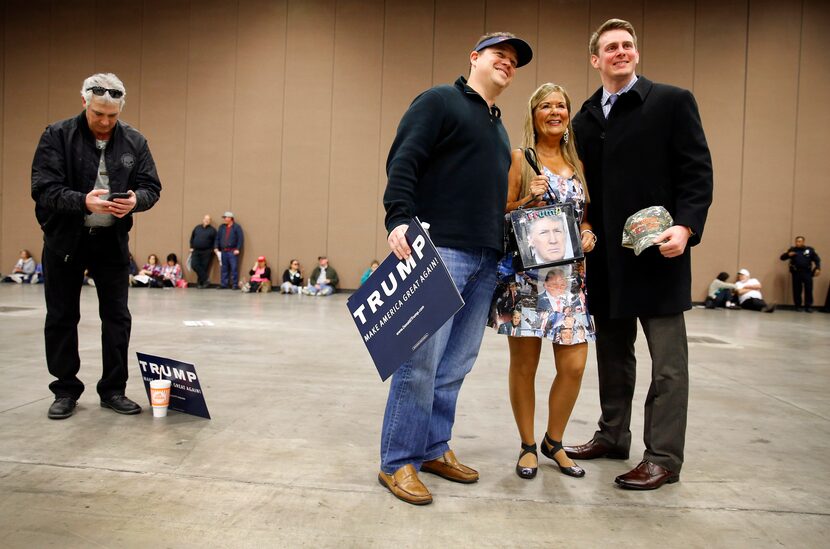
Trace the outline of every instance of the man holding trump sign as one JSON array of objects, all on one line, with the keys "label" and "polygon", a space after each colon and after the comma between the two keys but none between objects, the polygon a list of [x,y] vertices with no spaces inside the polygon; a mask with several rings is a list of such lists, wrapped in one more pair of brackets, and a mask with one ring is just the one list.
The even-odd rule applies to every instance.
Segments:
[{"label": "man holding trump sign", "polygon": [[468,80],[460,76],[453,86],[437,86],[418,95],[403,116],[387,160],[388,182],[384,197],[389,246],[399,259],[406,259],[412,254],[405,237],[408,221],[416,216],[431,225],[430,235],[466,305],[423,344],[393,375],[382,427],[380,483],[405,502],[418,505],[431,504],[432,496],[417,474],[423,470],[455,482],[472,483],[478,480],[478,472],[458,462],[449,445],[459,390],[466,374],[471,370],[478,353],[495,284],[496,263],[502,252],[502,228],[510,155],[509,140],[494,101],[510,83],[517,68],[529,63],[533,52],[528,44],[509,33],[495,33],[482,36],[469,56],[470,72]]}]

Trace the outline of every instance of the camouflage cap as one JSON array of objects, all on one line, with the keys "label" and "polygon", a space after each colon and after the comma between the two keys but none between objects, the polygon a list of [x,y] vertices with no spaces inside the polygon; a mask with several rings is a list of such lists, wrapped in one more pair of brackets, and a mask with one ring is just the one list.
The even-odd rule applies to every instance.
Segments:
[{"label": "camouflage cap", "polygon": [[624,226],[622,238],[622,246],[633,249],[637,257],[646,248],[655,244],[653,239],[674,224],[672,217],[663,206],[653,206],[641,210],[628,217]]}]

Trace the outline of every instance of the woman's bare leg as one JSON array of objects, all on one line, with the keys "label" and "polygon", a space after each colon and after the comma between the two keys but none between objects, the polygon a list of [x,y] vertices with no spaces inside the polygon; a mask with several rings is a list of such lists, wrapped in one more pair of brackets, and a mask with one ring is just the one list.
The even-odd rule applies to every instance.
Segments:
[{"label": "woman's bare leg", "polygon": [[[553,440],[562,441],[565,430],[580,390],[582,379],[587,358],[588,348],[587,343],[572,345],[553,345],[556,374],[549,395],[549,412],[547,433]],[[560,450],[554,455],[561,466],[570,467],[574,465],[573,461],[565,455],[564,450]]]},{"label": "woman's bare leg", "polygon": [[[541,339],[534,337],[516,337],[508,336],[510,355],[509,378],[509,394],[514,416],[522,442],[529,445],[535,443],[534,426],[535,400],[535,378],[541,350]],[[518,462],[521,467],[537,467],[537,458],[532,454],[527,454]]]}]

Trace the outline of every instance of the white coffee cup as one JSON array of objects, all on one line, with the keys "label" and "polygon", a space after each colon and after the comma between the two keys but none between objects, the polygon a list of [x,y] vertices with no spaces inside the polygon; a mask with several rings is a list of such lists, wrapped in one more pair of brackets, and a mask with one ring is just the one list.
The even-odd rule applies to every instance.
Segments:
[{"label": "white coffee cup", "polygon": [[171,380],[167,379],[155,379],[150,381],[150,399],[154,417],[166,417],[168,409],[171,384]]}]

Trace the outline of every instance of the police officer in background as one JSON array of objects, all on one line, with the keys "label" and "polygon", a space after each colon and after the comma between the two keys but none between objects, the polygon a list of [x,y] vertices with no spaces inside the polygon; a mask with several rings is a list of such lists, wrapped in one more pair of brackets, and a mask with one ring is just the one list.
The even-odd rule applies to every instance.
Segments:
[{"label": "police officer in background", "polygon": [[84,109],[80,115],[49,125],[42,135],[33,159],[31,193],[36,205],[36,216],[44,234],[43,265],[49,275],[45,281],[46,318],[45,323],[45,350],[49,372],[57,379],[49,385],[56,398],[47,412],[51,420],[71,417],[84,387],[77,375],[80,368],[77,325],[80,319],[80,295],[85,269],[95,281],[102,327],[103,374],[97,386],[101,406],[122,414],[139,414],[142,408],[124,395],[128,377],[127,356],[131,327],[131,316],[127,306],[129,271],[128,233],[132,225],[132,213],[150,209],[159,199],[161,185],[147,141],[138,131],[118,120],[127,96],[123,83],[113,74],[100,73],[86,78],[80,91]]},{"label": "police officer in background", "polygon": [[[812,306],[813,302],[813,277],[820,275],[820,259],[814,248],[805,245],[805,238],[798,235],[795,239],[795,244],[779,257],[782,261],[789,260],[789,267],[792,277],[793,299],[796,311],[804,310],[809,313],[813,312]],[[802,292],[804,298],[802,310]]]}]

